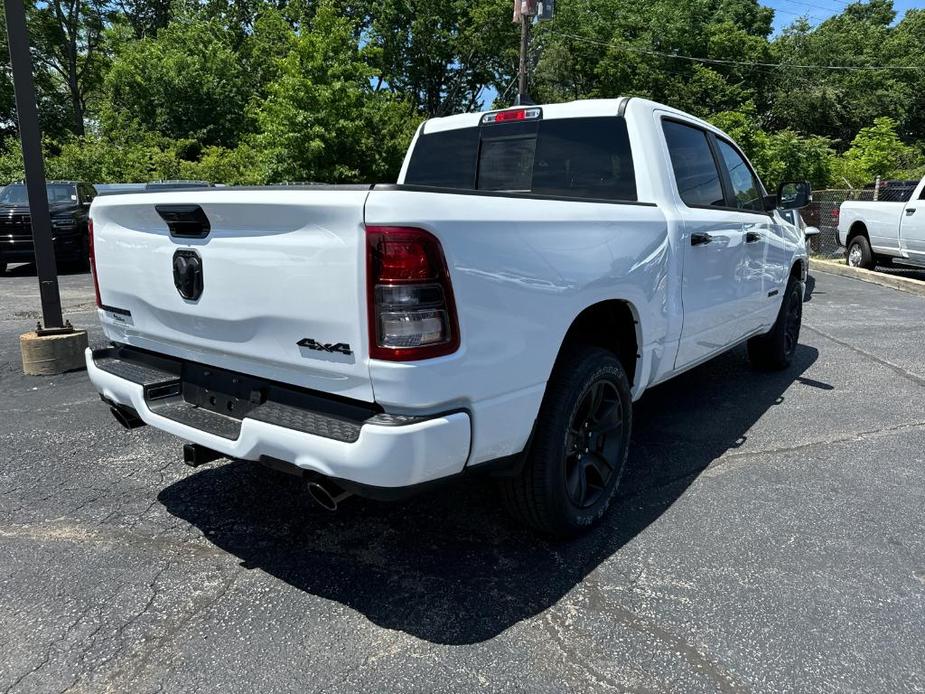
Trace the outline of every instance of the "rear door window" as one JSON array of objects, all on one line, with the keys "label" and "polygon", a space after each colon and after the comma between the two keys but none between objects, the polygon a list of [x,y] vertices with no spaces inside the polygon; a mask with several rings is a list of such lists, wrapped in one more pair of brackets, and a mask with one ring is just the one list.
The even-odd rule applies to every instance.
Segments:
[{"label": "rear door window", "polygon": [[698,128],[667,120],[662,125],[680,197],[686,205],[694,207],[722,207],[726,205],[719,172],[705,131]]},{"label": "rear door window", "polygon": [[637,194],[632,155],[625,120],[618,117],[595,117],[492,124],[419,136],[405,178],[405,184],[503,192],[515,192],[593,200],[636,201]]}]

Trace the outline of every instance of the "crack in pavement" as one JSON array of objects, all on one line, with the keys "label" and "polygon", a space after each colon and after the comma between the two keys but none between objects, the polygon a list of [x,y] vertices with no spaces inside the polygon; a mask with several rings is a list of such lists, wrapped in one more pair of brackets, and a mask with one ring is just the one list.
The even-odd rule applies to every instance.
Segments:
[{"label": "crack in pavement", "polygon": [[802,326],[805,329],[833,342],[873,361],[893,371],[903,377],[908,379],[921,386],[925,386],[925,378],[909,371],[903,367],[875,355],[827,333],[804,322]]},{"label": "crack in pavement", "polygon": [[63,633],[49,642],[45,651],[43,658],[34,666],[14,681],[8,688],[4,690],[4,694],[8,694],[15,689],[30,676],[38,672],[50,662],[52,653],[59,644],[66,640],[73,631],[97,605],[92,603],[86,608],[68,625]]},{"label": "crack in pavement", "polygon": [[[152,654],[161,653],[165,645],[197,615],[210,609],[218,603],[228,592],[234,584],[240,574],[236,571],[228,579],[224,581],[214,595],[201,600],[194,600],[193,605],[172,626],[168,626],[162,635],[156,638],[145,648],[141,650],[137,659],[127,664],[130,669],[127,673],[124,668],[113,673],[107,685],[107,691],[118,692],[129,691],[132,684],[145,670]],[[120,687],[117,683],[121,679],[126,681],[125,686]],[[145,608],[149,608],[154,596]],[[158,682],[159,686],[163,687],[163,682]]]},{"label": "crack in pavement", "polygon": [[916,421],[853,433],[822,440],[774,448],[770,448],[754,451],[734,451],[726,453],[712,463],[709,467],[720,465],[725,461],[749,457],[786,453],[821,446],[826,446],[853,441],[862,441],[866,439],[879,437],[906,430],[912,430],[925,427],[925,421]]},{"label": "crack in pavement", "polygon": [[[151,592],[148,599],[139,611],[119,626],[111,636],[112,642],[118,643],[125,631],[135,623],[150,610],[159,593],[157,585],[159,579],[171,565],[180,564],[177,560],[170,559],[155,574],[148,584],[148,588]],[[86,657],[94,645],[94,637],[101,629],[105,622],[101,622],[100,626],[86,639],[74,669],[79,673]],[[107,658],[101,660],[95,669],[101,669],[105,663],[115,660],[126,647],[126,643],[120,643],[113,653]],[[61,694],[65,694],[80,685],[82,675],[78,674],[75,680],[65,689],[61,690]]]}]

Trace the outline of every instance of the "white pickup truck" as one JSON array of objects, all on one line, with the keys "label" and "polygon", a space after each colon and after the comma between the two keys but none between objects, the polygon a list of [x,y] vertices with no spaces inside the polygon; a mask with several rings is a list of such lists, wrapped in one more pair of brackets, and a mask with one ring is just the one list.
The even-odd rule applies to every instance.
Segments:
[{"label": "white pickup truck", "polygon": [[[647,389],[746,341],[751,360],[761,368],[784,368],[798,344],[807,261],[802,232],[783,219],[747,160],[731,139],[705,121],[636,97],[526,107],[428,120],[417,130],[396,184],[213,189],[98,197],[92,206],[93,264],[100,318],[112,346],[86,353],[90,378],[123,426],[152,425],[186,439],[185,458],[192,465],[220,457],[263,462],[303,474],[315,499],[331,509],[349,493],[389,499],[465,472],[484,471],[497,475],[513,513],[542,531],[565,535],[589,526],[602,516],[621,478],[630,438],[632,404]],[[808,183],[787,184],[782,199],[793,208],[807,203]]]},{"label": "white pickup truck", "polygon": [[914,188],[908,201],[846,201],[840,205],[838,228],[838,242],[847,249],[847,262],[850,266],[872,269],[878,264],[887,264],[894,262],[919,267],[925,267],[925,177]]}]

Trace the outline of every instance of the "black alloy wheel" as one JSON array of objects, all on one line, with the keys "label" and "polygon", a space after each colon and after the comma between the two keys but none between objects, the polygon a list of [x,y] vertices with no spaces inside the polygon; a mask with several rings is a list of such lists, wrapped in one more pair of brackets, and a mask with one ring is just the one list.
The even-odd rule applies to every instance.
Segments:
[{"label": "black alloy wheel", "polygon": [[566,489],[570,500],[577,508],[586,509],[596,504],[609,485],[610,480],[618,468],[623,449],[623,405],[616,387],[612,381],[603,379],[591,384],[583,394],[573,415],[568,432],[568,443],[566,452],[565,479]]}]

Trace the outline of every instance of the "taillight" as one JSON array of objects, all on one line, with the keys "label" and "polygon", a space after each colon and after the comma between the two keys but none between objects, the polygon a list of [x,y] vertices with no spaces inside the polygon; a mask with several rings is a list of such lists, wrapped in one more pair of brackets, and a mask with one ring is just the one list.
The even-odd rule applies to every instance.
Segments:
[{"label": "taillight", "polygon": [[95,293],[96,307],[102,308],[97,270],[95,257],[94,234],[93,221],[91,217],[88,221],[88,241],[89,257]]},{"label": "taillight", "polygon": [[840,219],[840,208],[834,207],[831,213],[831,218],[833,225],[837,226]]},{"label": "taillight", "polygon": [[446,355],[459,348],[459,332],[453,294],[444,254],[438,239],[425,230],[406,227],[368,226],[366,230],[367,250],[367,279],[370,358],[400,361],[416,360]]}]

